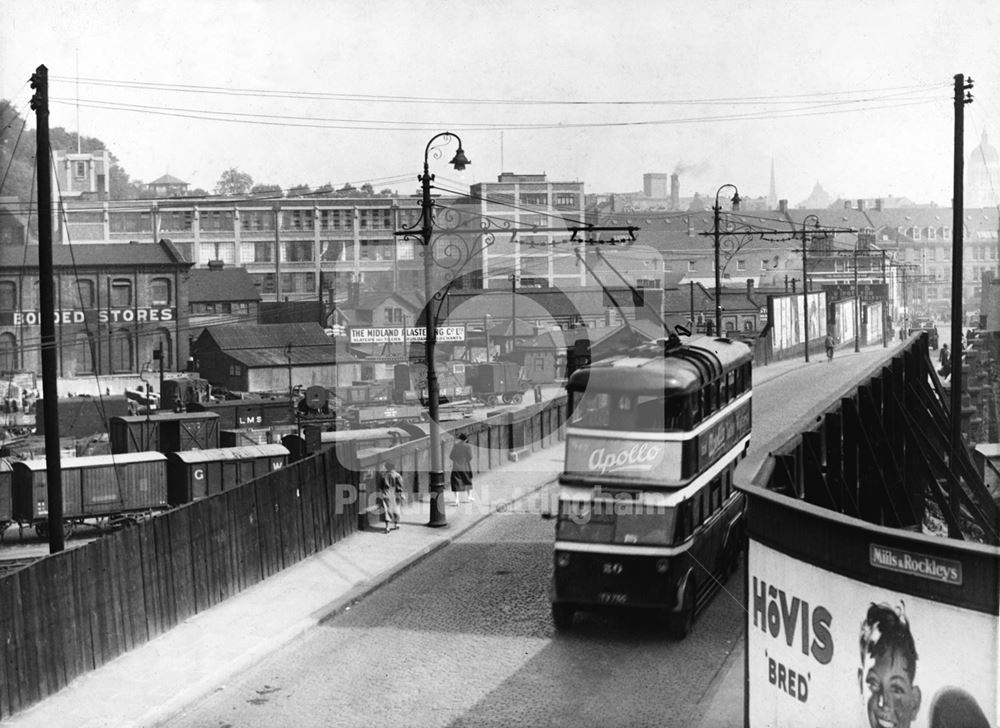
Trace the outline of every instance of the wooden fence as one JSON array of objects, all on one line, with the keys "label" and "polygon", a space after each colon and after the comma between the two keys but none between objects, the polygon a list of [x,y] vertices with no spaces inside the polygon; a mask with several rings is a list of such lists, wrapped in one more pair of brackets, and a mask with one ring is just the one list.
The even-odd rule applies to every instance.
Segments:
[{"label": "wooden fence", "polygon": [[[0,720],[20,711],[62,689],[75,678],[98,667],[289,566],[336,543],[359,528],[365,493],[364,477],[390,456],[413,475],[414,492],[427,491],[428,438],[423,438],[359,460],[353,446],[338,446],[222,493],[192,503],[74,549],[50,555],[0,577]],[[555,442],[566,417],[565,397],[450,430],[449,435],[467,434],[476,454],[475,468],[483,472],[508,461],[512,453],[534,451]]]}]

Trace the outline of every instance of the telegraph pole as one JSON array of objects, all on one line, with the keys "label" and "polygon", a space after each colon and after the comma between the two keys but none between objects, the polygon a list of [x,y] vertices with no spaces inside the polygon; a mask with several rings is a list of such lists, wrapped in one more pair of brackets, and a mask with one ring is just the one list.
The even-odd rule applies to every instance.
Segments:
[{"label": "telegraph pole", "polygon": [[50,554],[64,550],[63,515],[58,409],[57,356],[55,322],[55,296],[53,274],[52,233],[52,215],[48,91],[48,72],[46,66],[40,65],[31,77],[31,87],[37,90],[31,101],[31,107],[36,113],[36,160],[38,195],[39,269],[42,386],[43,396],[43,413],[46,425],[44,434],[47,488],[47,519]]},{"label": "telegraph pole", "polygon": [[[972,101],[971,89],[974,84],[970,78],[967,82],[963,74],[955,74],[954,79],[954,139],[952,251],[951,376],[950,408],[951,412],[951,451],[950,468],[955,471],[963,443],[961,428],[962,360],[962,343],[963,306],[962,296],[963,292],[964,192],[963,184],[964,170],[964,106]],[[956,486],[952,485],[950,495],[950,506],[953,513],[959,513],[959,497]],[[961,533],[949,533],[950,537],[961,538]]]}]

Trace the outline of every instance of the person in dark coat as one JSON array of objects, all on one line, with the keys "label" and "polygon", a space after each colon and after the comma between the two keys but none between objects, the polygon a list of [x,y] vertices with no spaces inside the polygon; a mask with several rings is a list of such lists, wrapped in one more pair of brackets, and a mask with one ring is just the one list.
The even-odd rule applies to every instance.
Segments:
[{"label": "person in dark coat", "polygon": [[472,493],[472,451],[465,434],[460,434],[450,453],[450,459],[452,463],[452,470],[450,478],[451,488],[454,494],[454,500],[453,504],[457,506],[460,502],[460,496],[464,491],[467,495],[466,503],[475,499]]},{"label": "person in dark coat", "polygon": [[386,461],[383,466],[383,470],[379,475],[377,489],[377,498],[386,533],[399,528],[401,503],[405,498],[403,479],[392,461]]}]

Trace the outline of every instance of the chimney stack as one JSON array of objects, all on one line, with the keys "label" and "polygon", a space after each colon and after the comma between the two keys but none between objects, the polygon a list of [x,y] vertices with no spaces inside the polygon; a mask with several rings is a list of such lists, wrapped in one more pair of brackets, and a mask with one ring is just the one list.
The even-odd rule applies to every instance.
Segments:
[{"label": "chimney stack", "polygon": [[784,213],[788,212],[788,199],[779,199],[778,203],[779,205],[779,212]]},{"label": "chimney stack", "polygon": [[208,263],[208,268],[211,270],[219,270],[223,269],[224,265],[224,261],[220,260],[209,260]]},{"label": "chimney stack", "polygon": [[875,210],[881,212],[883,209],[883,202],[882,198],[877,198],[875,201]]},{"label": "chimney stack", "polygon": [[670,194],[671,210],[675,211],[679,209],[679,177],[677,173],[672,173],[670,177]]},{"label": "chimney stack", "polygon": [[862,199],[858,199],[857,202],[857,210],[862,212],[865,208],[865,201]]}]

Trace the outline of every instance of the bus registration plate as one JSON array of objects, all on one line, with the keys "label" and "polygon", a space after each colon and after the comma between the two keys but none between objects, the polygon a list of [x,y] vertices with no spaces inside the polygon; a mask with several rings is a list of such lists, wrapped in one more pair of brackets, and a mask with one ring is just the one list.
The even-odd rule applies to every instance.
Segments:
[{"label": "bus registration plate", "polygon": [[623,593],[601,592],[598,595],[600,602],[606,604],[611,604],[622,605],[627,603],[627,595]]}]

